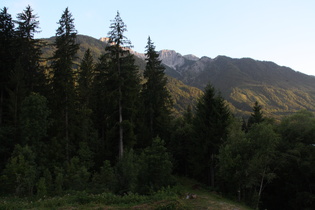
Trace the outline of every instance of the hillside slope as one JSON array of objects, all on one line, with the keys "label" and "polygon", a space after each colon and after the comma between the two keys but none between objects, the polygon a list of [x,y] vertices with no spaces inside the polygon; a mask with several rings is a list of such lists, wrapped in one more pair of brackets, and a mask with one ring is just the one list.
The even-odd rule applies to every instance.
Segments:
[{"label": "hillside slope", "polygon": [[215,86],[222,94],[225,99],[233,106],[235,111],[240,115],[248,115],[255,101],[258,101],[263,107],[267,115],[274,117],[282,116],[302,109],[306,109],[311,111],[315,111],[315,77],[304,74],[293,70],[287,67],[280,66],[272,62],[264,61],[257,61],[250,58],[235,59],[224,56],[219,56],[213,59],[207,57],[203,57],[197,60],[187,59],[187,56],[182,56],[174,51],[162,50],[161,55],[163,63],[169,67],[167,73],[189,85],[202,89],[209,83]]},{"label": "hillside slope", "polygon": [[[169,82],[168,87],[174,99],[174,106],[177,114],[182,112],[200,96],[205,86],[210,83],[217,89],[228,102],[234,114],[241,116],[249,115],[253,105],[257,100],[263,107],[264,113],[268,116],[277,118],[304,109],[315,111],[315,77],[304,74],[268,61],[259,61],[249,58],[235,59],[224,56],[219,56],[213,59],[204,56],[200,58],[193,55],[182,55],[173,50],[163,50],[159,52],[162,62],[166,68],[166,73],[169,77]],[[78,65],[85,52],[89,47],[96,63],[98,59],[105,49],[106,43],[94,38],[82,35],[77,35],[77,41],[80,45],[77,61]],[[47,58],[52,56],[54,48],[49,44],[53,43],[54,38],[44,39],[48,44],[43,50],[43,57]],[[135,55],[135,61],[141,73],[145,66],[144,54],[133,52]]]},{"label": "hillside slope", "polygon": [[[171,75],[168,78],[168,83],[167,87],[171,93],[174,103],[174,111],[175,115],[178,115],[185,111],[189,104],[193,104],[197,98],[201,95],[202,91],[198,88],[189,86],[185,84]],[[86,50],[90,48],[95,63],[98,63],[100,55],[105,52],[106,43],[92,37],[83,35],[77,35],[77,43],[80,44],[80,47],[77,54],[77,58],[75,61],[76,64],[79,65],[83,57]],[[56,38],[52,37],[47,39],[42,39],[46,44],[42,49],[43,55],[41,56],[45,59],[52,57],[55,49],[53,45],[55,39]],[[145,64],[144,55],[139,53],[139,54],[135,53],[135,63],[139,68],[140,74],[144,71],[146,63]],[[166,66],[166,69],[172,70],[170,68]]]}]

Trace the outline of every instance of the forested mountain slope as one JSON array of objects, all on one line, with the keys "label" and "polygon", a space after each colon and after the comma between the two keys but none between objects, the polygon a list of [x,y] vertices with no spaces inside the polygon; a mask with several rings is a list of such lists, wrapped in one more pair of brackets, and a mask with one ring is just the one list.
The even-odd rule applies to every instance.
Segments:
[{"label": "forested mountain slope", "polygon": [[163,63],[169,67],[167,73],[189,85],[203,89],[209,82],[222,92],[223,97],[235,108],[236,113],[243,115],[249,113],[254,102],[257,101],[263,106],[265,113],[271,116],[276,117],[288,114],[301,109],[306,109],[311,111],[315,111],[315,77],[304,74],[293,70],[287,67],[280,66],[272,62],[264,61],[257,61],[250,58],[235,59],[224,56],[219,56],[213,59],[206,57],[201,58],[182,56],[174,51],[164,50],[160,52]]},{"label": "forested mountain slope", "polygon": [[[306,109],[311,111],[315,111],[315,77],[304,74],[268,61],[259,61],[249,58],[235,59],[224,56],[219,56],[213,59],[206,57],[199,58],[193,55],[182,55],[172,50],[161,50],[159,56],[166,68],[166,73],[169,77],[169,82],[168,87],[174,99],[174,106],[178,114],[187,108],[188,105],[193,103],[200,95],[205,86],[210,83],[221,92],[222,96],[228,101],[233,112],[240,116],[249,115],[252,107],[256,100],[262,105],[265,115],[278,118],[284,115],[295,112],[302,109]],[[98,58],[105,49],[106,43],[94,38],[78,34],[77,41],[80,45],[78,53],[78,63],[82,57],[85,51],[90,48],[95,61],[98,62]],[[49,58],[54,50],[50,45],[54,38],[44,39],[48,43],[43,49],[43,57]],[[141,72],[145,67],[144,55],[134,51],[136,62]]]},{"label": "forested mountain slope", "polygon": [[[202,91],[198,88],[187,85],[170,75],[168,78],[168,83],[167,87],[171,93],[174,103],[174,111],[175,115],[182,113],[186,109],[189,104],[193,104],[196,99],[201,95]],[[89,36],[81,35],[77,35],[77,41],[80,45],[77,55],[77,59],[76,63],[79,64],[84,55],[85,51],[90,48],[95,63],[99,63],[99,58],[104,51],[107,43]],[[52,45],[55,38],[52,37],[47,39],[42,39],[46,43],[42,50],[43,54],[42,57],[46,59],[51,57],[55,48]],[[141,74],[145,68],[145,62],[143,54],[138,54],[135,51],[135,62],[139,69]],[[166,66],[166,70],[170,68]]]}]

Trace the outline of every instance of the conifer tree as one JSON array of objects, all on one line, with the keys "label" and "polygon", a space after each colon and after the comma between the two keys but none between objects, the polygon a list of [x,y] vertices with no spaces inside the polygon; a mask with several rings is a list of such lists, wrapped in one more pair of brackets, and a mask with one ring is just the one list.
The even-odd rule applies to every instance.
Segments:
[{"label": "conifer tree", "polygon": [[25,10],[17,15],[17,19],[18,20],[14,21],[17,25],[16,33],[17,37],[16,46],[16,53],[23,67],[24,75],[24,81],[27,94],[33,91],[40,91],[45,82],[44,79],[43,69],[39,65],[41,53],[41,44],[39,40],[34,38],[34,34],[39,32],[39,25],[38,16],[33,13],[33,9],[28,5]]},{"label": "conifer tree", "polygon": [[123,154],[124,146],[124,134],[127,134],[128,136],[130,144],[134,144],[130,142],[135,140],[129,139],[133,136],[133,121],[135,109],[136,108],[135,104],[137,100],[140,89],[140,82],[137,68],[134,63],[134,59],[132,54],[130,54],[129,49],[132,47],[130,42],[124,34],[127,30],[127,27],[121,18],[118,11],[115,18],[112,22],[110,27],[111,31],[108,33],[110,42],[108,47],[106,47],[107,54],[104,58],[108,58],[110,62],[108,72],[109,79],[107,80],[109,87],[113,92],[109,94],[113,97],[112,102],[117,104],[118,114],[119,145],[118,149],[119,153],[119,158],[122,158]]},{"label": "conifer tree", "polygon": [[[92,85],[94,73],[95,68],[93,58],[91,54],[91,50],[89,48],[85,53],[80,65],[79,70],[78,77],[77,94],[76,121],[78,121],[76,128],[75,134],[75,138],[80,140],[79,146],[80,146],[82,152],[82,145],[84,145],[84,149],[88,150],[92,149],[93,151],[97,150],[98,145],[96,143],[97,135],[96,130],[93,126],[92,117],[92,108],[91,103]],[[88,170],[91,167],[87,167]]]},{"label": "conifer tree", "polygon": [[80,67],[78,82],[78,87],[79,97],[81,104],[86,106],[89,104],[92,86],[93,76],[94,71],[94,67],[93,58],[91,54],[91,50],[89,48],[85,53],[82,61]]},{"label": "conifer tree", "polygon": [[171,140],[168,146],[168,148],[171,152],[174,160],[175,160],[174,167],[174,172],[180,175],[182,175],[187,176],[191,174],[188,169],[189,165],[190,157],[190,148],[194,141],[194,128],[192,124],[193,115],[191,106],[189,105],[185,113],[183,113],[183,116],[176,119],[173,123],[172,127]]},{"label": "conifer tree", "polygon": [[20,120],[21,126],[21,131],[23,139],[24,139],[23,144],[28,144],[37,155],[39,153],[43,144],[42,139],[47,136],[47,131],[50,125],[49,116],[51,111],[47,108],[47,99],[43,96],[37,93],[32,93],[22,101]]},{"label": "conifer tree", "polygon": [[107,87],[109,76],[108,77],[109,62],[106,55],[102,55],[100,58],[98,63],[95,68],[94,75],[92,83],[92,89],[90,98],[91,102],[91,107],[92,111],[91,116],[94,126],[97,131],[98,137],[96,157],[96,165],[100,167],[103,163],[104,160],[109,160],[113,153],[113,148],[105,144],[110,142],[106,141],[108,135],[107,134],[110,126],[109,123],[109,119],[112,114],[108,115],[112,109],[113,103],[109,99],[109,88]]},{"label": "conifer tree", "polygon": [[253,124],[257,124],[262,122],[264,121],[263,112],[260,110],[262,110],[262,106],[258,104],[257,100],[254,105],[252,110],[253,112],[249,118],[248,121],[247,125],[247,129],[251,129],[250,128]]},{"label": "conifer tree", "polygon": [[17,141],[21,140],[18,136],[20,133],[20,129],[19,117],[21,108],[21,104],[24,99],[30,92],[35,90],[35,86],[43,84],[39,80],[40,70],[39,63],[41,52],[40,47],[37,40],[34,39],[34,33],[38,32],[37,30],[39,23],[37,20],[37,16],[33,14],[33,11],[29,5],[27,8],[17,15],[17,20],[13,21],[17,24],[17,28],[15,32],[14,43],[12,44],[14,51],[14,67],[11,71],[9,80],[10,86],[7,90],[9,94],[9,110],[11,122],[14,128],[15,132],[15,140]]},{"label": "conifer tree", "polygon": [[25,73],[23,67],[23,65],[20,59],[17,59],[15,63],[14,69],[10,72],[9,82],[10,88],[7,89],[8,95],[8,99],[7,103],[8,107],[8,124],[12,128],[14,133],[12,138],[14,139],[15,144],[19,143],[20,137],[20,120],[19,122],[21,106],[22,102],[26,95],[26,90],[24,77]]},{"label": "conifer tree", "polygon": [[59,21],[59,26],[56,32],[56,38],[55,42],[56,50],[53,56],[52,69],[53,76],[52,79],[52,83],[53,99],[50,100],[53,102],[53,113],[55,120],[55,124],[54,128],[57,133],[57,137],[61,140],[62,138],[66,144],[64,145],[66,158],[69,162],[70,158],[70,139],[73,134],[71,131],[72,130],[70,126],[74,120],[74,109],[75,91],[73,61],[78,50],[79,46],[76,42],[76,38],[77,32],[74,25],[74,20],[68,8],[66,8],[61,17]]},{"label": "conifer tree", "polygon": [[39,21],[37,20],[38,16],[34,14],[33,13],[33,9],[28,5],[25,10],[21,13],[18,14],[17,17],[18,20],[14,21],[18,25],[17,28],[17,35],[22,38],[31,39],[35,38],[34,37],[34,33],[40,32],[37,30],[39,27]]},{"label": "conifer tree", "polygon": [[215,177],[216,155],[218,154],[219,148],[226,138],[227,134],[227,129],[230,122],[230,112],[224,100],[220,94],[216,93],[215,89],[212,85],[208,85],[205,89],[204,95],[200,98],[196,105],[195,116],[193,122],[195,132],[195,138],[191,148],[192,149],[190,154],[192,166],[192,170],[194,171],[194,176],[205,182],[209,184],[213,187],[215,186]]},{"label": "conifer tree", "polygon": [[0,156],[0,170],[4,167],[14,148],[13,133],[13,127],[10,121],[12,121],[10,114],[10,107],[8,101],[9,101],[10,79],[12,73],[15,67],[15,57],[14,55],[15,51],[14,47],[15,39],[15,32],[14,23],[11,16],[8,12],[8,8],[4,7],[0,11],[0,137],[1,141]]},{"label": "conifer tree", "polygon": [[14,39],[15,35],[14,28],[14,23],[11,16],[8,12],[8,10],[5,6],[4,8],[0,10],[0,64],[1,62],[0,69],[0,127],[5,120],[5,113],[8,113],[7,108],[4,103],[5,101],[8,97],[7,88],[8,90],[8,83],[10,75],[10,71],[12,71],[14,67],[13,44]]},{"label": "conifer tree", "polygon": [[174,182],[172,174],[172,164],[170,160],[171,159],[166,147],[165,146],[165,142],[158,137],[152,140],[152,145],[144,149],[140,157],[140,161],[139,180],[138,186],[140,193],[148,193],[160,190],[163,187],[171,186]]},{"label": "conifer tree", "polygon": [[167,136],[167,129],[170,123],[170,111],[172,106],[172,102],[170,94],[166,87],[167,79],[164,72],[165,68],[164,67],[159,59],[159,54],[155,50],[154,44],[149,37],[146,48],[146,60],[147,64],[144,73],[144,78],[146,81],[143,86],[142,93],[142,98],[144,105],[143,110],[144,118],[144,123],[147,127],[144,129],[150,131],[146,141],[150,144],[146,144],[147,146],[151,144],[152,139],[159,136],[165,139]]}]

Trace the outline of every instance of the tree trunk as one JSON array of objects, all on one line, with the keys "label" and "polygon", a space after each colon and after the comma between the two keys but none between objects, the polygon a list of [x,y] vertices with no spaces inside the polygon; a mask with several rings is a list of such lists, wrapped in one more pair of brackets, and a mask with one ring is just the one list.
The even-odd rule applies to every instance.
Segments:
[{"label": "tree trunk", "polygon": [[241,186],[239,184],[238,193],[238,200],[240,203],[241,199]]},{"label": "tree trunk", "polygon": [[[119,158],[121,159],[123,156],[123,128],[122,121],[123,123],[122,108],[122,98],[121,81],[119,81],[119,114]],[[118,52],[116,56],[117,60],[117,65],[119,77],[120,80],[121,78],[121,71],[120,67],[119,52]]]},{"label": "tree trunk", "polygon": [[65,115],[65,130],[66,146],[66,157],[68,162],[70,161],[69,152],[69,130],[68,125],[69,127],[68,116],[68,98],[66,95],[66,100]]},{"label": "tree trunk", "polygon": [[119,158],[122,158],[123,156],[123,130],[122,123],[123,119],[122,114],[122,102],[121,104],[122,98],[121,88],[119,85]]},{"label": "tree trunk", "polygon": [[261,180],[260,187],[259,189],[257,202],[256,209],[258,209],[261,195],[263,187],[264,180],[266,169],[265,167],[264,169]]},{"label": "tree trunk", "polygon": [[4,100],[4,92],[2,88],[1,90],[1,91],[0,95],[1,93],[0,98],[0,127],[2,125],[3,115],[3,108],[4,102],[3,104]]},{"label": "tree trunk", "polygon": [[210,184],[211,182],[211,187],[214,187],[215,185],[215,178],[214,163],[214,154],[212,153],[211,157],[210,172],[210,180],[211,178],[210,182],[211,180]]},{"label": "tree trunk", "polygon": [[153,121],[154,115],[153,111],[154,113],[151,102],[150,105],[150,135],[151,141],[154,136],[155,138],[153,131]]}]

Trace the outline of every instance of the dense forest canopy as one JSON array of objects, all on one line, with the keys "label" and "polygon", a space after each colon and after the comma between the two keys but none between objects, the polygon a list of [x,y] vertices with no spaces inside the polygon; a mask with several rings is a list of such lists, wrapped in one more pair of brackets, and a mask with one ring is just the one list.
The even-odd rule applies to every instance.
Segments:
[{"label": "dense forest canopy", "polygon": [[264,116],[263,108],[257,101],[252,108],[252,113],[248,119],[239,119],[235,117],[218,90],[209,83],[195,104],[190,104],[182,115],[174,114],[174,97],[169,92],[168,81],[173,79],[165,77],[165,68],[159,59],[159,55],[151,38],[147,40],[144,71],[140,71],[134,56],[129,50],[132,44],[125,35],[127,28],[118,11],[110,25],[108,34],[110,41],[96,62],[90,49],[86,50],[82,59],[78,63],[77,56],[80,49],[74,19],[68,7],[64,10],[58,24],[53,44],[54,52],[48,59],[41,56],[47,42],[34,39],[34,35],[39,29],[39,20],[29,5],[13,20],[6,7],[0,10],[0,186],[1,195],[30,196],[40,197],[61,195],[71,191],[87,191],[91,193],[111,192],[121,195],[128,193],[150,194],[168,186],[176,185],[174,176],[184,176],[192,178],[231,198],[244,202],[255,208],[282,209],[307,209],[315,208],[315,146],[315,115],[304,110],[283,118],[278,122]]}]

